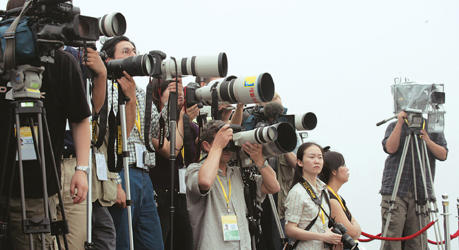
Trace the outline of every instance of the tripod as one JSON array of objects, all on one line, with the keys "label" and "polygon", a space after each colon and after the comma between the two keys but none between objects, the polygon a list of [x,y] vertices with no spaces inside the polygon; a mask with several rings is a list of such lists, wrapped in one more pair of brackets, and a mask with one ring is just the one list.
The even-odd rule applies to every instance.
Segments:
[{"label": "tripod", "polygon": [[[68,232],[68,226],[63,206],[61,209],[63,220],[51,222],[50,215],[47,185],[44,137],[43,133],[45,132],[46,139],[49,146],[49,151],[51,156],[58,190],[61,189],[49,132],[43,102],[37,99],[29,99],[25,98],[11,102],[12,113],[14,113],[15,125],[11,120],[7,123],[11,124],[7,129],[7,135],[6,148],[9,147],[13,125],[16,126],[16,146],[18,159],[20,190],[22,225],[23,234],[29,234],[29,243],[30,249],[34,249],[34,242],[32,234],[41,234],[41,244],[43,249],[45,249],[45,233],[51,233],[51,235],[63,236],[65,249],[69,249],[66,235]],[[26,203],[24,185],[23,154],[21,146],[21,135],[20,131],[21,125],[21,117],[25,120],[31,131],[35,153],[41,170],[43,188],[44,218],[27,218],[26,211]],[[4,221],[6,223],[9,209],[15,169],[15,165],[11,171],[11,181],[8,194],[4,216]],[[0,188],[0,193],[3,193],[3,184],[7,162],[8,150],[5,150],[3,166],[3,173]],[[60,204],[63,204],[62,195],[57,191]],[[37,132],[34,127],[35,123],[34,117],[37,116]],[[59,249],[61,248],[59,239],[57,241]]]},{"label": "tripod", "polygon": [[[419,132],[419,129],[412,125],[410,125],[411,131],[406,137],[400,162],[398,168],[393,191],[390,202],[390,206],[388,211],[388,215],[382,235],[384,237],[386,237],[392,213],[391,212],[395,206],[395,199],[396,199],[405,162],[409,147],[411,147],[412,162],[413,166],[414,188],[414,192],[416,204],[416,213],[418,217],[421,230],[423,225],[421,216],[427,216],[428,213],[430,220],[434,215],[437,220],[438,218],[438,209],[436,204],[435,193],[433,185],[433,181],[428,154],[427,146],[424,140],[421,141],[422,147],[420,148],[416,132]],[[425,200],[418,200],[419,195],[417,191],[416,175],[416,171],[419,171],[421,176]],[[438,222],[434,229],[437,242],[441,242],[441,236]],[[430,195],[427,188],[426,173],[428,175],[430,183],[432,187]],[[416,169],[415,162],[415,147],[418,158],[419,166]],[[383,241],[381,245],[381,250],[384,248],[385,241]],[[421,242],[424,242],[423,237],[421,234]],[[427,200],[428,199],[429,203],[427,206]],[[438,249],[441,248],[437,245]],[[440,247],[443,249],[443,245]]]}]

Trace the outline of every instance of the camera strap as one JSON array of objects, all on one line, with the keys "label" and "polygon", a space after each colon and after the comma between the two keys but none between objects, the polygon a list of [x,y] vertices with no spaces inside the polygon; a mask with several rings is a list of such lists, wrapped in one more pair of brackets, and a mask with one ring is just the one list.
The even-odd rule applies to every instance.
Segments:
[{"label": "camera strap", "polygon": [[95,119],[93,119],[93,130],[95,134],[95,123],[96,125],[98,118],[99,120],[99,127],[98,134],[95,138],[95,142],[94,146],[99,149],[102,145],[106,134],[107,126],[107,122],[108,102],[108,98],[107,92],[106,92],[104,104],[98,114],[95,115]]},{"label": "camera strap", "polygon": [[[184,163],[183,167],[184,167],[188,166],[186,165],[192,163],[194,159],[192,159],[191,150],[191,145],[192,141],[191,136],[191,128],[189,118],[189,116],[186,112],[183,116],[184,135],[183,138],[183,151],[184,149],[183,162]],[[198,153],[197,150],[196,153]]]},{"label": "camera strap", "polygon": [[4,59],[1,63],[4,68],[4,71],[7,71],[15,67],[16,59],[16,40],[15,38],[16,34],[16,29],[18,25],[20,20],[26,12],[32,5],[34,1],[26,1],[20,13],[12,23],[9,28],[8,28],[4,34],[5,42],[5,50],[2,56],[2,49],[0,49],[0,58]]},{"label": "camera strap", "polygon": [[200,133],[202,129],[204,124],[206,124],[207,120],[207,114],[202,114],[204,115],[200,115],[197,117],[198,127],[198,139],[197,144],[196,155],[194,161],[194,162],[198,162],[200,158],[201,154],[202,146],[202,141],[200,138],[201,134]]},{"label": "camera strap", "polygon": [[144,129],[144,133],[145,143],[146,149],[150,152],[155,152],[154,148],[151,145],[150,135],[151,119],[152,103],[154,87],[153,86],[155,80],[159,87],[159,80],[155,78],[150,78],[150,80],[146,88],[146,106],[145,110]]},{"label": "camera strap", "polygon": [[[331,211],[330,201],[325,191],[325,188],[322,192],[322,199],[319,199],[312,188],[308,181],[303,177],[303,182],[302,180],[301,184],[309,195],[315,204],[317,204],[319,208],[319,211],[317,215],[304,230],[309,231],[310,229],[315,223],[320,213],[320,209],[326,215],[329,220],[331,220],[331,219],[327,213],[326,213],[321,205],[322,204],[322,200],[325,196],[325,199]],[[298,244],[299,244],[300,240],[296,240],[295,242],[290,249],[295,249]]]}]

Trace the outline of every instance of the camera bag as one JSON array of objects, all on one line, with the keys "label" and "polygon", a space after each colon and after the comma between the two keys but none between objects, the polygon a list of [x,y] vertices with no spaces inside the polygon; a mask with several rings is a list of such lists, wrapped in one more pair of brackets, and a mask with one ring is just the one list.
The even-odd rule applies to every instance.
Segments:
[{"label": "camera bag", "polygon": [[0,55],[0,70],[7,71],[16,66],[16,62],[21,63],[34,58],[38,58],[38,49],[37,34],[34,22],[28,17],[23,18],[24,13],[30,8],[32,1],[25,2],[25,4],[19,16],[15,18],[4,20],[0,22],[0,42],[1,46]]}]

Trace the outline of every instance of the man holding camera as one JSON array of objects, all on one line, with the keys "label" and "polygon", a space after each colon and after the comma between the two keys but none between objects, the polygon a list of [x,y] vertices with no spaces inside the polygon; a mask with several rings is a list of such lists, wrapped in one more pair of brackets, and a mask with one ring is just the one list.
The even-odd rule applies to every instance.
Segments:
[{"label": "man holding camera", "polygon": [[[118,88],[121,87],[124,93],[129,99],[126,104],[126,130],[131,131],[127,142],[129,153],[130,192],[133,203],[131,207],[134,242],[135,249],[164,249],[163,244],[160,223],[154,198],[154,192],[152,183],[148,173],[150,168],[155,164],[154,154],[146,151],[145,146],[144,129],[145,107],[145,92],[137,86],[133,78],[128,73],[124,72],[124,76],[120,78],[115,82],[110,81],[107,87],[109,110],[112,108],[116,114],[118,107]],[[128,219],[125,201],[119,199],[115,205],[109,209],[113,218],[116,230],[116,249],[129,249]],[[124,36],[119,36],[108,40],[104,43],[101,51],[105,51],[108,57],[107,61],[121,59],[136,56],[136,48],[133,42]],[[125,188],[124,169],[119,173],[122,180],[122,189],[118,189],[119,193],[124,193]],[[155,126],[158,122],[152,120],[152,126]],[[144,162],[137,162],[140,158]]]},{"label": "man holding camera", "polygon": [[[193,233],[193,249],[251,249],[251,242],[248,222],[246,217],[247,207],[244,197],[244,185],[240,170],[227,164],[231,157],[233,152],[224,150],[230,140],[232,140],[233,132],[231,128],[223,122],[218,120],[212,120],[205,125],[201,137],[203,150],[208,154],[204,162],[192,164],[186,170],[187,202]],[[247,142],[241,148],[248,153],[260,171],[261,175],[254,175],[257,188],[257,200],[262,201],[267,193],[275,193],[279,191],[279,184],[276,179],[276,175],[262,156],[262,147],[258,144],[251,144]]]},{"label": "man holding camera", "polygon": [[[391,204],[391,196],[394,190],[397,172],[402,171],[399,187],[395,201],[394,208],[391,212],[391,219],[386,237],[399,237],[413,235],[426,225],[428,220],[429,214],[416,214],[415,187],[417,192],[418,200],[426,199],[421,173],[419,160],[417,152],[413,157],[411,154],[412,150],[410,145],[402,170],[398,168],[402,157],[403,147],[407,136],[412,132],[405,121],[408,117],[407,112],[401,111],[397,116],[397,121],[390,124],[387,128],[382,143],[384,151],[389,154],[386,160],[382,181],[382,186],[380,192],[382,196],[381,206],[382,224],[382,231],[384,229]],[[428,155],[431,169],[426,169],[432,173],[432,179],[435,173],[435,167],[436,159],[442,161],[446,160],[448,151],[446,141],[443,132],[439,133],[427,133],[424,129],[418,134],[414,133],[414,136],[420,136],[419,149],[423,148],[423,141],[427,146]],[[388,241],[384,242],[384,249],[427,249],[427,236],[425,232],[422,242],[420,236],[402,243],[399,241]],[[427,186],[430,193],[432,182],[427,178]],[[416,166],[416,180],[414,180],[413,166]],[[418,216],[421,216],[422,223],[420,226]],[[411,162],[414,157],[415,162]]]},{"label": "man holding camera", "polygon": [[[49,145],[45,139],[45,158],[47,187],[49,200],[50,219],[56,218],[56,207],[58,187],[56,176],[53,167],[52,153],[54,154],[54,162],[61,162],[66,120],[68,119],[75,141],[76,163],[79,169],[84,169],[88,167],[88,162],[90,141],[89,118],[90,113],[87,102],[80,70],[78,64],[73,56],[61,50],[57,49],[54,56],[54,64],[46,64],[40,91],[45,98],[41,98],[45,108],[48,122],[48,128],[52,144],[52,152],[49,150]],[[42,176],[37,159],[23,161],[25,192],[26,197],[25,201],[27,218],[44,217],[44,206]],[[18,197],[20,188],[18,171],[16,169],[13,181],[13,190],[11,202],[9,209],[9,227],[14,249],[29,249],[29,236],[22,233],[21,201]],[[13,166],[17,165],[15,161],[16,149],[14,137],[14,132],[7,137],[5,128],[0,133],[0,152],[7,152],[7,159],[3,159],[4,153],[0,157],[0,162],[6,162],[4,180],[4,187],[8,187]],[[70,182],[70,192],[74,203],[82,203],[86,198],[88,186],[86,171],[76,170]],[[14,121],[11,116],[9,100],[5,100],[5,93],[1,92],[0,97],[0,127],[6,128],[12,125],[7,121]],[[7,10],[24,6],[25,0],[10,0],[7,5]],[[33,234],[33,243],[36,249],[41,249],[41,235]],[[45,234],[46,247],[51,248],[54,243],[50,234]],[[14,143],[7,150],[5,143],[8,139]],[[5,188],[2,195],[6,195],[9,189]],[[0,80],[2,86],[6,84],[5,80]],[[56,168],[60,176],[60,167]]]}]

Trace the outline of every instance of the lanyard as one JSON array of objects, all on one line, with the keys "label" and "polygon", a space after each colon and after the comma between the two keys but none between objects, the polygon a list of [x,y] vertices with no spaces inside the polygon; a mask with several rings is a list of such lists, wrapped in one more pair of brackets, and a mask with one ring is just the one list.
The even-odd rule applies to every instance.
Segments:
[{"label": "lanyard", "polygon": [[325,222],[325,218],[323,210],[323,206],[321,205],[320,204],[321,209],[319,209],[319,215],[323,223],[323,227],[325,231],[327,227],[326,228]]},{"label": "lanyard", "polygon": [[342,207],[345,212],[346,210],[346,209],[339,195],[336,194],[332,188],[328,185],[327,184],[328,189],[335,195],[335,198],[336,196],[338,200]]},{"label": "lanyard", "polygon": [[139,107],[137,99],[136,100],[136,105],[137,115],[136,119],[135,124],[139,132],[140,139],[142,136],[140,124],[140,116]]},{"label": "lanyard", "polygon": [[227,203],[228,213],[230,212],[229,203],[231,195],[231,181],[229,177],[229,198],[227,195],[220,179],[218,175],[217,176],[217,177],[222,188],[223,193]]}]

